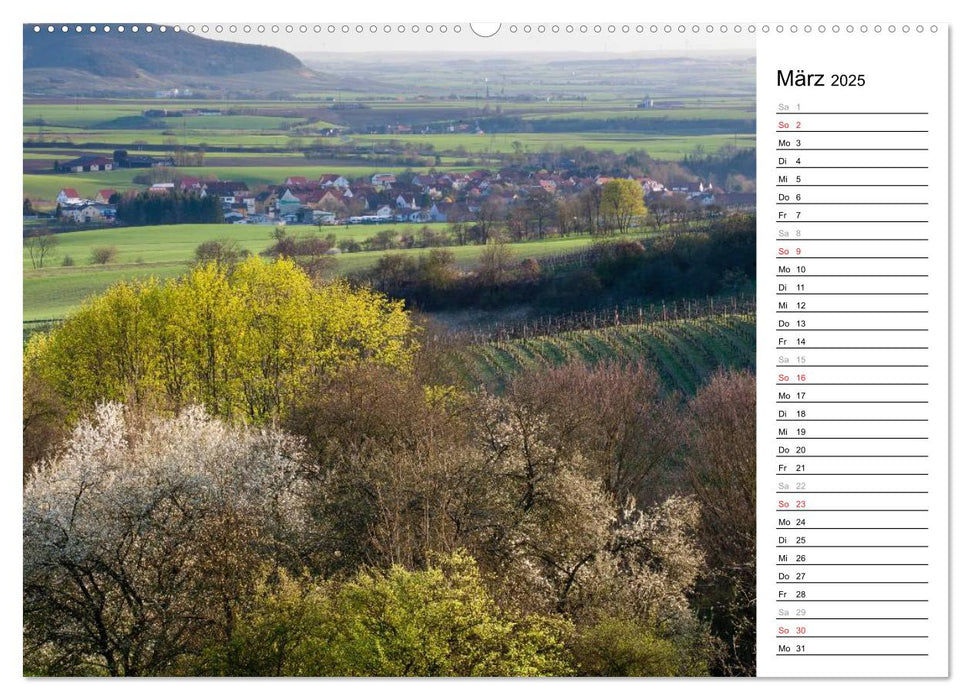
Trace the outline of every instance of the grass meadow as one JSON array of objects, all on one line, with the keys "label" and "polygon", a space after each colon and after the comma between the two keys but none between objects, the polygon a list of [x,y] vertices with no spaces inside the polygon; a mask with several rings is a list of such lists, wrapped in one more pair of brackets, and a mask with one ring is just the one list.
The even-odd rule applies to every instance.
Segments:
[{"label": "grass meadow", "polygon": [[[196,247],[202,242],[215,239],[230,240],[254,254],[264,251],[272,242],[273,227],[264,225],[215,224],[209,225],[188,224],[180,225],[114,228],[58,234],[58,247],[43,269],[33,269],[28,253],[24,251],[24,318],[26,322],[62,318],[89,296],[101,292],[115,282],[149,277],[170,278],[184,273],[192,263]],[[509,244],[514,260],[568,252],[589,245],[591,237],[578,236]],[[334,233],[339,239],[364,240],[382,229],[393,228],[402,234],[418,230],[418,225],[324,227],[323,234]],[[357,253],[344,253],[338,256],[337,274],[356,272],[373,266],[387,251],[364,251]],[[467,245],[450,247],[460,265],[471,266],[477,262],[484,246]],[[99,246],[116,246],[118,255],[113,262],[103,265],[91,263],[92,249]],[[289,231],[296,233],[318,233],[314,226],[290,226]],[[414,257],[426,252],[421,248],[398,251]],[[65,256],[73,259],[73,266],[62,265]],[[442,228],[446,224],[428,224],[432,228]]]}]

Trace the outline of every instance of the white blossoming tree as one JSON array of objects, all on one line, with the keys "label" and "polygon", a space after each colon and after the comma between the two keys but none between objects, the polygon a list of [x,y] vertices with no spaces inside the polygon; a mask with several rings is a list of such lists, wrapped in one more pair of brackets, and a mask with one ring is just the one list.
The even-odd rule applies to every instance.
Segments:
[{"label": "white blossoming tree", "polygon": [[207,416],[200,408],[190,408],[174,418],[150,418],[140,423],[119,404],[105,404],[76,427],[65,450],[52,461],[38,465],[25,486],[23,511],[25,664],[27,673],[52,674],[162,675],[178,673],[207,640],[232,633],[234,602],[254,584],[261,566],[294,563],[307,527],[303,517],[305,473],[298,441],[278,431],[235,428]]}]

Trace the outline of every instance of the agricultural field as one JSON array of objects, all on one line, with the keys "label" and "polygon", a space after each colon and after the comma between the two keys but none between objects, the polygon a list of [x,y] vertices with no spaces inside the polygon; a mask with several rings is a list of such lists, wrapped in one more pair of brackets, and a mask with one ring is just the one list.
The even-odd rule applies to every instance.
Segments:
[{"label": "agricultural field", "polygon": [[755,315],[750,313],[718,314],[698,318],[654,321],[528,337],[524,339],[472,344],[456,352],[455,363],[459,377],[468,385],[500,389],[510,380],[522,372],[577,361],[592,364],[614,361],[644,364],[656,368],[665,386],[690,396],[719,368],[753,368],[755,357]]},{"label": "agricultural field", "polygon": [[[179,167],[186,175],[245,181],[252,189],[279,183],[290,175],[314,177],[321,172],[337,172],[350,177],[402,167],[395,156],[407,156],[420,172],[435,162],[439,168],[499,167],[507,154],[553,153],[578,147],[614,153],[643,150],[656,160],[679,161],[689,156],[714,155],[726,148],[754,148],[754,65],[748,57],[732,55],[688,61],[671,57],[595,59],[563,55],[547,61],[519,55],[496,63],[478,60],[445,60],[433,55],[374,62],[365,57],[313,54],[305,58],[309,67],[347,79],[333,90],[302,93],[278,100],[199,97],[195,99],[25,98],[23,109],[24,164],[23,195],[44,210],[63,187],[73,187],[89,198],[99,189],[140,189],[131,181],[140,171],[67,174],[55,173],[52,165],[86,154],[108,155],[115,148],[159,156],[173,155],[179,148],[202,149],[205,153],[202,167]],[[308,160],[303,153],[320,153],[327,148],[329,161]],[[649,94],[652,108],[637,107]],[[163,116],[183,111],[193,111],[185,116]]]},{"label": "agricultural field", "polygon": [[632,132],[610,133],[577,133],[513,133],[477,134],[387,135],[356,135],[348,138],[351,142],[365,146],[388,144],[393,142],[429,146],[436,152],[466,152],[470,154],[513,153],[518,147],[527,152],[559,151],[578,147],[622,153],[632,150],[642,150],[658,160],[679,160],[687,155],[702,153],[716,153],[724,147],[755,148],[755,134],[708,134],[693,136],[652,135]]},{"label": "agricultural field", "polygon": [[[56,252],[43,269],[33,269],[27,250],[23,255],[24,283],[24,320],[28,322],[62,318],[86,298],[121,280],[155,277],[162,278],[174,277],[185,272],[192,263],[195,249],[202,242],[215,239],[234,241],[243,249],[256,254],[266,249],[272,242],[273,226],[221,224],[204,225],[187,224],[106,229],[59,234]],[[510,250],[515,260],[574,251],[589,245],[590,237],[578,236],[510,244]],[[323,228],[322,234],[334,233],[339,241],[347,239],[361,241],[374,235],[378,230],[392,228],[401,234],[417,231],[418,225],[390,225]],[[345,253],[338,256],[337,274],[356,272],[373,266],[387,251],[365,251],[357,253]],[[461,267],[475,265],[484,246],[467,245],[450,247]],[[103,265],[91,263],[92,249],[100,246],[116,246],[118,255],[113,262]],[[295,234],[319,232],[315,226],[292,226],[287,229]],[[422,248],[398,251],[415,257],[425,252]],[[75,263],[69,267],[61,265],[66,256]],[[447,224],[428,224],[431,229],[444,228]]]}]

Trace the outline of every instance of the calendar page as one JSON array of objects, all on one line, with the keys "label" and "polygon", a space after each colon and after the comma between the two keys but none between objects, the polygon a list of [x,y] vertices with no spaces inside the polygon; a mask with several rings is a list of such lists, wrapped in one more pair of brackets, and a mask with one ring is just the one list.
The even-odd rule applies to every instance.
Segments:
[{"label": "calendar page", "polygon": [[943,22],[653,22],[622,22],[28,22],[22,25],[22,340],[14,360],[23,362],[22,675],[32,677],[612,677],[940,678],[949,676],[949,26]]}]

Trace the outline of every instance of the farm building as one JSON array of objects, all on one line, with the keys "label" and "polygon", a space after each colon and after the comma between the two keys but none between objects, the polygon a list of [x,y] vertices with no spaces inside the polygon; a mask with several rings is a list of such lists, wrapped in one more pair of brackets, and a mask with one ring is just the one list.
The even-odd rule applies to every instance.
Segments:
[{"label": "farm building", "polygon": [[113,169],[114,164],[112,160],[103,156],[81,156],[79,158],[59,164],[59,169],[63,172],[88,172],[109,171]]}]

